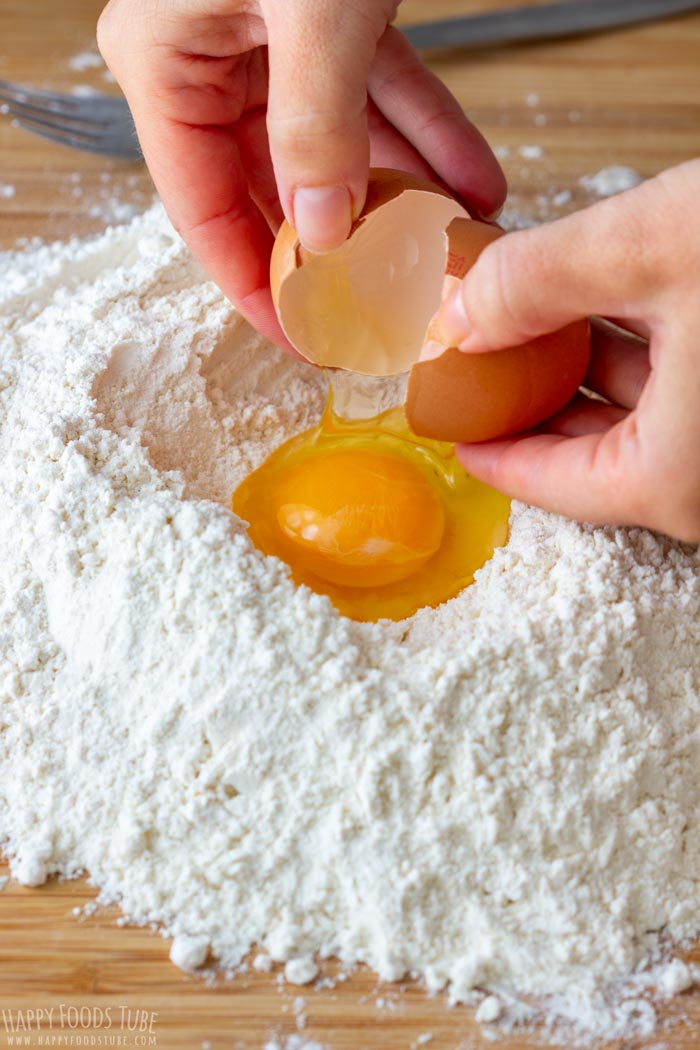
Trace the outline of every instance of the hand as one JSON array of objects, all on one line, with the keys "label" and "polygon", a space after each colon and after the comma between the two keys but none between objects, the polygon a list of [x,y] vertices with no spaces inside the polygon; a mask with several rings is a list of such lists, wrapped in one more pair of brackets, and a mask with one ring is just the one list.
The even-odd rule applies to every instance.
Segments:
[{"label": "hand", "polygon": [[443,306],[437,320],[445,340],[469,353],[513,346],[579,318],[596,314],[614,320],[643,338],[623,334],[607,325],[595,325],[592,362],[584,385],[606,399],[606,403],[579,394],[563,411],[530,433],[479,445],[458,446],[458,455],[466,470],[512,497],[588,522],[647,526],[693,544],[700,542],[700,225],[697,204],[700,194],[700,159],[668,171],[630,191],[546,226],[502,237],[485,250],[453,296]]},{"label": "hand", "polygon": [[269,289],[269,261],[274,233],[285,215],[311,250],[328,250],[342,243],[364,204],[369,164],[399,167],[441,182],[479,214],[486,215],[498,210],[505,196],[505,179],[489,148],[442,83],[428,71],[402,35],[390,25],[399,0],[150,0],[110,0],[97,25],[100,50],[130,103],[146,162],[171,220],[206,269],[247,318],[272,340],[291,350],[276,320]]}]

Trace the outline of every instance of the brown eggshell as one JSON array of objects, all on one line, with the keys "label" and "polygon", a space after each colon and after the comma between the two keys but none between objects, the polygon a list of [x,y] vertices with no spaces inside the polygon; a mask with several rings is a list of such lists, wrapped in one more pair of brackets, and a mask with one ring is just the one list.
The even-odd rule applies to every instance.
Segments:
[{"label": "brown eggshell", "polygon": [[[353,224],[349,237],[350,239],[369,215],[407,190],[416,190],[428,192],[446,197],[451,197],[445,190],[433,183],[408,173],[386,168],[370,168],[367,194],[362,212]],[[296,230],[285,220],[279,230],[274,243],[270,266],[270,283],[275,310],[279,312],[280,289],[283,282],[292,271],[299,268],[311,255],[300,243]]]},{"label": "brown eggshell", "polygon": [[[410,371],[405,406],[406,418],[413,431],[419,436],[456,443],[480,442],[499,438],[533,427],[557,412],[574,396],[585,376],[590,358],[590,326],[586,319],[517,347],[486,353],[464,353],[455,348],[447,348],[440,356],[416,363]],[[455,219],[447,230],[449,251],[446,273],[446,290],[464,276],[486,246],[503,234],[503,230],[472,220]],[[425,338],[435,339],[438,333],[432,323]]]},{"label": "brown eggshell", "polygon": [[[391,169],[371,168],[365,205],[343,246],[324,257],[315,256],[301,246],[295,229],[285,221],[279,231],[273,249],[270,268],[270,283],[274,307],[287,338],[304,359],[316,364],[341,368],[361,374],[390,375],[406,371],[418,357],[421,340],[431,312],[437,304],[444,261],[435,266],[436,253],[445,257],[444,229],[456,215],[467,216],[464,207],[439,186],[410,174]],[[363,253],[381,251],[377,230],[390,239],[389,249],[402,243],[401,237],[407,230],[418,238],[425,236],[426,224],[429,231],[434,259],[425,263],[423,276],[415,275],[413,293],[409,291],[401,309],[389,299],[367,303],[378,310],[380,330],[395,332],[395,347],[387,343],[357,352],[357,339],[353,339],[352,318],[347,317],[349,339],[332,342],[330,347],[314,343],[314,336],[324,328],[324,308],[333,302],[334,290],[326,288],[316,266],[320,260],[333,261],[342,268],[352,257],[357,268],[372,261],[363,259]],[[411,310],[422,315],[418,324],[410,324],[409,315]],[[358,316],[355,335],[362,332],[362,320]],[[402,197],[406,206],[403,215],[398,210]],[[436,226],[435,207],[443,213]],[[387,275],[391,273],[389,250],[387,256]],[[374,238],[368,248],[366,235]],[[429,301],[425,312],[425,298]]]},{"label": "brown eggshell", "polygon": [[[407,190],[424,191],[450,198],[450,196],[444,189],[429,181],[405,172],[387,168],[371,168],[369,175],[368,189],[363,210],[352,226],[349,238],[357,231],[369,215]],[[270,283],[275,310],[279,310],[279,300],[281,285],[290,272],[300,267],[311,255],[301,246],[296,230],[285,220],[279,230],[273,248],[270,267]]]}]

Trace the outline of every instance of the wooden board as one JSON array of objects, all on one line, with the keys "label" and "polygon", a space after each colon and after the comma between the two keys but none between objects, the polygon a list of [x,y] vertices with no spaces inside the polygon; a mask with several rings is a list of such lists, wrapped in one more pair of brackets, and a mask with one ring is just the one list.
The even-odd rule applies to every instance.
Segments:
[{"label": "wooden board", "polygon": [[[0,1046],[9,1045],[7,1028],[20,1010],[54,1010],[52,1029],[44,1016],[43,1036],[118,1036],[133,1047],[135,1033],[121,1027],[121,1007],[128,1027],[138,1009],[157,1017],[139,1045],[155,1045],[162,1050],[211,1046],[212,1050],[253,1050],[277,1035],[283,1048],[298,1031],[294,1003],[299,995],[305,999],[303,1036],[333,1050],[403,1050],[424,1045],[431,1050],[467,1050],[491,1044],[467,1008],[447,1009],[442,998],[428,999],[417,985],[378,988],[375,976],[362,968],[344,983],[321,992],[279,986],[273,975],[246,974],[229,984],[219,979],[214,986],[182,974],[168,962],[168,944],[150,931],[119,927],[114,909],[80,919],[72,911],[96,895],[85,881],[53,882],[33,891],[10,882],[0,894],[0,1040]],[[492,143],[509,151],[504,160],[515,205],[536,214],[540,196],[570,190],[570,208],[584,205],[590,197],[577,180],[611,163],[623,163],[649,175],[700,152],[700,15],[580,40],[497,49],[431,58],[432,67],[447,81]],[[138,166],[67,151],[21,132],[0,119],[0,185],[15,186],[14,197],[0,196],[0,245],[9,246],[20,236],[58,237],[99,231],[106,217],[118,218],[129,203],[142,208],[152,192],[146,172]],[[0,70],[6,78],[66,88],[79,83],[113,91],[98,68],[79,71],[71,67],[71,58],[92,48],[99,2],[83,0],[0,0]],[[671,1027],[651,1040],[609,1044],[619,1050],[634,1050],[644,1046],[683,1050],[700,1045],[700,994],[688,993],[666,1015]],[[403,18],[413,20],[511,4],[508,0],[404,0]],[[77,1028],[60,1023],[60,1007],[111,1009],[112,1029]],[[519,1033],[498,1041],[503,1050],[528,1050],[538,1044],[534,1035]],[[542,157],[522,157],[520,147],[540,145]]]},{"label": "wooden board", "polygon": [[[169,1050],[231,1050],[260,1050],[276,1038],[284,1050],[318,1050],[286,1044],[294,1034],[330,1050],[473,1050],[493,1045],[473,1019],[473,1010],[467,1007],[447,1008],[441,996],[431,999],[415,984],[379,985],[374,975],[364,967],[330,990],[279,986],[274,976],[251,971],[227,982],[219,977],[214,986],[181,972],[168,961],[168,942],[147,930],[117,926],[118,912],[114,907],[86,917],[72,914],[96,896],[85,880],[51,881],[41,889],[27,889],[10,882],[0,894],[0,1047],[8,1046],[6,1025],[21,1011],[54,1009],[53,1034],[70,1034],[69,1024],[59,1025],[61,1005],[66,1019],[69,1009],[111,1009],[112,1035],[119,1034],[123,1007],[125,1018],[148,1015],[157,1042],[139,1044]],[[696,1050],[700,1042],[700,992],[682,995],[664,1017],[664,1029],[649,1040],[614,1041],[597,1050]],[[533,1050],[543,1044],[535,1033],[518,1033],[497,1038],[498,1050]],[[295,1001],[303,998],[304,1028],[297,1029]],[[99,1034],[99,1027],[73,1030],[82,1034]],[[330,963],[323,972],[332,978],[337,969]],[[685,956],[700,963],[700,950]],[[418,1041],[429,1034],[433,1037],[425,1043]],[[553,1045],[564,1050],[565,1041]]]}]

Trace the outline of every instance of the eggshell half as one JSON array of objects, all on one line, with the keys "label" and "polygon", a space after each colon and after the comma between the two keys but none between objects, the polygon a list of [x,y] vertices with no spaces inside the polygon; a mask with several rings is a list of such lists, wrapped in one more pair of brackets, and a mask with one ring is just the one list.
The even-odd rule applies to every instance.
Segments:
[{"label": "eggshell half", "polygon": [[[406,417],[412,430],[419,436],[452,442],[480,442],[499,438],[533,427],[557,412],[573,397],[584,379],[590,358],[590,326],[586,319],[517,347],[480,354],[464,353],[455,348],[447,348],[439,356],[414,364],[409,375],[405,406]],[[447,228],[448,258],[443,289],[443,299],[464,276],[486,246],[504,233],[501,229],[476,221],[457,218]],[[432,322],[425,338],[439,338]]]},{"label": "eggshell half", "polygon": [[285,222],[278,233],[272,254],[270,275],[273,300],[282,328],[296,350],[311,363],[376,376],[396,375],[405,372],[418,360],[426,328],[440,301],[446,254],[445,230],[455,217],[468,218],[465,208],[439,187],[412,175],[387,169],[371,169],[366,204],[345,243],[331,253],[316,256],[302,248],[295,230]]}]

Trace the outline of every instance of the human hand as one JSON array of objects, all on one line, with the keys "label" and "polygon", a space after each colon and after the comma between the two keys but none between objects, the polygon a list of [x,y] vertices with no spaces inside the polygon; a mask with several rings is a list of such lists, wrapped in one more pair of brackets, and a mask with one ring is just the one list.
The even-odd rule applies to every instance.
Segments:
[{"label": "human hand", "polygon": [[700,227],[696,209],[700,191],[700,159],[666,172],[632,190],[540,228],[506,235],[486,248],[455,293],[442,307],[437,320],[443,339],[469,353],[512,346],[591,314],[608,318],[644,338],[624,334],[608,325],[594,325],[592,362],[584,385],[607,400],[606,404],[579,394],[562,412],[527,434],[477,445],[458,445],[457,456],[470,473],[514,498],[588,522],[647,526],[693,544],[700,542]]},{"label": "human hand", "polygon": [[132,111],[146,162],[171,220],[211,276],[253,324],[279,345],[291,350],[276,320],[269,289],[269,261],[275,232],[285,215],[311,250],[327,250],[341,244],[364,205],[369,165],[398,167],[443,183],[479,215],[493,214],[505,197],[505,179],[492,153],[445,86],[425,68],[405,38],[390,25],[400,0],[150,0],[110,0],[98,24],[98,44],[107,64],[122,87]]}]

